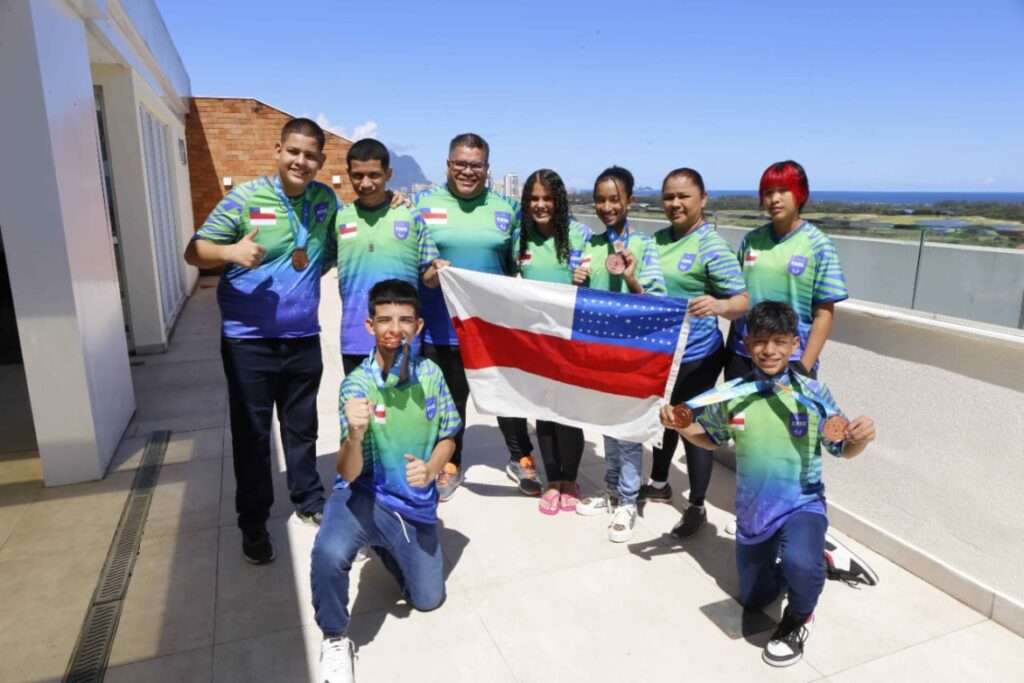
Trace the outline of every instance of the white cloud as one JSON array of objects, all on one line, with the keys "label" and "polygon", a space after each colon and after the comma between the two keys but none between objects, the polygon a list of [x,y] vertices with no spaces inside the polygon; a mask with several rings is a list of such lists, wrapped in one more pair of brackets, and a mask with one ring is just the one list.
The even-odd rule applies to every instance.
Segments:
[{"label": "white cloud", "polygon": [[349,133],[343,126],[334,123],[322,112],[315,117],[316,123],[326,130],[353,141],[370,137],[376,137],[379,129],[379,125],[376,121],[370,120],[355,125]]}]

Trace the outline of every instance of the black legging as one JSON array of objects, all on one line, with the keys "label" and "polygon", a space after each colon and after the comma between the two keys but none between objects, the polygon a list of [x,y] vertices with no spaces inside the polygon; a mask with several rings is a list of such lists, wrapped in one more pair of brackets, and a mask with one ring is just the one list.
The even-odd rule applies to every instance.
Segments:
[{"label": "black legging", "polygon": [[543,459],[547,482],[576,482],[584,445],[584,437],[582,429],[548,421],[536,420],[537,436],[539,448]]},{"label": "black legging", "polygon": [[[724,352],[721,348],[719,351],[699,360],[681,364],[671,396],[670,403],[676,405],[709,389],[715,385],[723,364]],[[684,440],[688,475],[690,486],[689,500],[691,504],[702,505],[710,482],[712,467],[712,452]],[[667,481],[671,462],[680,437],[675,430],[666,429],[663,434],[661,448],[654,448],[651,476],[652,480],[662,482]]]},{"label": "black legging", "polygon": [[[455,437],[455,451],[450,461],[457,466],[461,466],[461,459],[469,386],[459,348],[455,346],[423,344],[422,355],[436,363],[440,367],[463,425]],[[518,460],[521,456],[532,454],[532,444],[530,440],[526,420],[522,418],[498,417],[497,421],[510,454],[510,460]]]}]

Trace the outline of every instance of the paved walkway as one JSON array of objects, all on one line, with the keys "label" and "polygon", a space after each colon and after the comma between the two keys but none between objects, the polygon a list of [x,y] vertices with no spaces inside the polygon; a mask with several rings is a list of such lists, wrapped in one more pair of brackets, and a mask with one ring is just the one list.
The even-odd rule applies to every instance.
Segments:
[{"label": "paved walkway", "polygon": [[[1024,680],[1024,640],[868,550],[850,543],[879,570],[881,585],[860,590],[828,582],[805,659],[792,669],[772,670],[759,660],[766,631],[742,627],[738,605],[729,597],[736,589],[731,540],[722,531],[731,510],[732,473],[717,467],[710,496],[709,527],[685,547],[664,534],[680,515],[674,507],[649,505],[630,545],[608,543],[603,519],[561,514],[551,519],[537,513],[535,501],[520,497],[501,469],[506,456],[493,418],[470,415],[467,442],[468,482],[442,510],[449,596],[444,607],[427,615],[408,611],[379,561],[370,559],[353,576],[352,636],[359,645],[358,676],[361,681],[530,681],[731,680],[735,681]],[[320,637],[310,608],[309,555],[315,530],[290,521],[283,471],[276,479],[276,500],[270,525],[279,557],[271,566],[253,567],[242,560],[233,510],[234,481],[230,458],[225,390],[217,346],[217,313],[212,290],[203,284],[182,315],[169,354],[145,358],[133,369],[139,408],[108,477],[101,482],[50,489],[41,487],[38,459],[29,451],[0,456],[0,681],[57,681],[62,676],[148,435],[154,429],[173,430],[111,657],[107,681],[314,681]],[[340,371],[337,348],[338,299],[327,295],[323,304],[325,375],[320,401],[320,470],[330,482],[337,443],[336,400]],[[585,491],[596,488],[604,471],[599,437],[589,433],[582,475]],[[672,486],[685,490],[685,471],[674,468]]]}]

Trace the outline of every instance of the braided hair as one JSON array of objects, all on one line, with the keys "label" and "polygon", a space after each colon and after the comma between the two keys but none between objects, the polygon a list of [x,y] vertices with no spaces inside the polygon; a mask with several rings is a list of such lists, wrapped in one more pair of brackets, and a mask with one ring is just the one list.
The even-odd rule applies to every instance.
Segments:
[{"label": "braided hair", "polygon": [[557,259],[561,263],[567,262],[569,257],[569,204],[566,188],[563,181],[555,171],[548,169],[541,169],[532,173],[523,185],[521,204],[523,213],[519,243],[519,259],[526,258],[529,230],[538,231],[529,210],[529,204],[533,186],[539,182],[555,197],[555,204],[552,216]]}]

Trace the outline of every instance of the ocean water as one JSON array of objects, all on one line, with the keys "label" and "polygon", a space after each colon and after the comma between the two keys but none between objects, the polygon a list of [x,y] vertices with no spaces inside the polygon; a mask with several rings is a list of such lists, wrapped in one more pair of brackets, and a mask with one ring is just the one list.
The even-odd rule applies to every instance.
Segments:
[{"label": "ocean water", "polygon": [[[811,201],[902,205],[923,204],[933,204],[945,201],[968,202],[1024,203],[1024,192],[897,192],[875,191],[832,191],[826,190],[816,191],[812,189]],[[753,190],[712,190],[708,194],[713,197],[734,196],[742,196],[757,197],[757,192]]]}]

